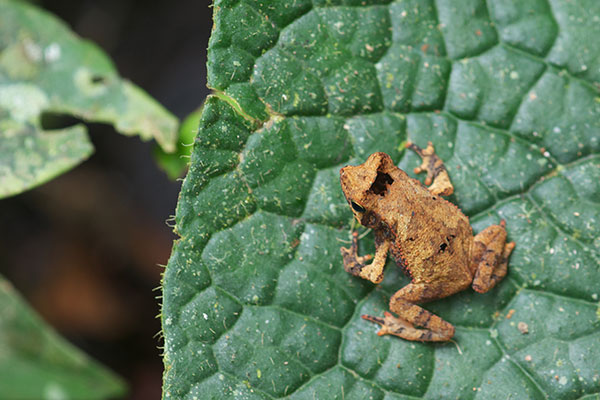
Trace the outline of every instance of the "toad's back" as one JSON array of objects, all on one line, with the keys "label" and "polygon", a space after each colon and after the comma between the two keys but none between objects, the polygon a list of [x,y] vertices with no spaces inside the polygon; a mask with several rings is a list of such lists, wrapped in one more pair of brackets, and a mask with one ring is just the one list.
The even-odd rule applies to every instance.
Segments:
[{"label": "toad's back", "polygon": [[427,281],[457,274],[469,274],[469,266],[465,263],[469,258],[472,241],[472,230],[467,217],[453,204],[445,200],[440,196],[433,195],[418,181],[409,177],[404,171],[397,169],[397,178],[390,187],[390,200],[394,200],[388,209],[393,215],[396,237],[392,252],[398,264],[404,266],[415,282],[423,280]]}]

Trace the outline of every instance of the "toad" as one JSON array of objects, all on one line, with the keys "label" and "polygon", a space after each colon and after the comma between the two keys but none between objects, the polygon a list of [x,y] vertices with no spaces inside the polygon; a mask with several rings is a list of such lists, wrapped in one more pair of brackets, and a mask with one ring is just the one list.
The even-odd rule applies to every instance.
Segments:
[{"label": "toad", "polygon": [[361,165],[343,167],[340,172],[342,190],[358,222],[374,231],[375,254],[359,256],[357,252],[358,246],[358,234],[354,231],[350,248],[341,247],[344,269],[351,274],[378,284],[382,279],[388,252],[411,279],[411,283],[397,291],[390,299],[389,308],[394,314],[385,312],[383,317],[363,315],[364,319],[381,325],[378,335],[392,334],[407,340],[440,342],[451,340],[455,331],[454,326],[417,304],[443,298],[471,287],[479,293],[485,293],[495,286],[506,275],[509,255],[515,246],[514,242],[506,242],[505,220],[488,227],[474,236],[468,219],[458,207],[442,198],[453,193],[453,188],[447,171],[441,159],[437,155],[430,141],[425,150],[410,142],[406,147],[416,152],[422,159],[421,167],[415,168],[415,173],[426,171],[425,186],[396,166],[388,155],[382,152],[374,153]]}]

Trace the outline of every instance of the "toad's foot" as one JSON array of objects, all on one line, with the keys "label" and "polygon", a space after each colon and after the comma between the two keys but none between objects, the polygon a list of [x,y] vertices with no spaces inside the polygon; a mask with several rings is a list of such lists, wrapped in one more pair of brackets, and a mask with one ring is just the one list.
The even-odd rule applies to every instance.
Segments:
[{"label": "toad's foot", "polygon": [[350,248],[341,247],[340,249],[343,259],[344,269],[351,274],[368,280],[374,283],[380,283],[383,278],[383,271],[390,245],[389,241],[385,241],[379,244],[376,244],[375,258],[371,264],[367,265],[366,262],[372,259],[373,255],[358,256],[358,233],[353,231],[352,238],[352,243]]},{"label": "toad's foot", "polygon": [[507,269],[508,259],[515,246],[514,242],[506,243],[506,237],[505,222],[503,219],[499,225],[492,225],[485,229],[474,237],[474,245],[473,258],[471,268],[474,274],[474,278],[472,284],[473,289],[480,293],[485,293],[495,286],[498,282],[504,278],[507,273]]},{"label": "toad's foot", "polygon": [[444,293],[440,287],[434,287],[424,284],[409,284],[395,293],[390,300],[390,310],[399,315],[396,317],[390,313],[385,313],[383,319],[364,315],[363,318],[382,325],[379,335],[392,334],[408,340],[419,341],[433,341],[438,342],[451,340],[455,331],[454,326],[416,304],[416,302],[425,302],[440,298],[460,290],[462,286],[469,285],[468,281],[455,288],[451,288]]},{"label": "toad's foot", "polygon": [[442,160],[435,154],[435,150],[431,142],[428,142],[428,146],[424,149],[411,142],[407,142],[406,147],[414,151],[422,158],[422,162],[421,166],[414,169],[416,174],[426,171],[427,175],[425,182],[430,192],[435,195],[447,196],[453,194],[453,186],[451,182],[445,166]]},{"label": "toad's foot", "polygon": [[430,313],[433,316],[439,319],[445,325],[443,329],[436,331],[429,329],[419,329],[409,322],[400,318],[395,317],[390,312],[385,312],[383,318],[366,315],[362,315],[363,319],[379,324],[381,327],[377,334],[381,336],[388,334],[398,336],[404,339],[412,341],[419,341],[442,342],[450,340],[454,334],[454,327],[440,318]]},{"label": "toad's foot", "polygon": [[340,249],[343,259],[344,269],[349,273],[355,276],[360,276],[361,271],[365,268],[366,264],[365,263],[374,257],[372,255],[358,256],[358,233],[353,231],[352,236],[352,242],[350,248],[341,247]]}]

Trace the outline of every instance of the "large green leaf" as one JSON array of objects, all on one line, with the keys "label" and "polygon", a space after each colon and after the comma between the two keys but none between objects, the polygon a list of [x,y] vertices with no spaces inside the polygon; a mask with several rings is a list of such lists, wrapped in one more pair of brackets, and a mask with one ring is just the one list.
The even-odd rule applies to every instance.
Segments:
[{"label": "large green leaf", "polygon": [[0,277],[0,397],[7,399],[98,399],[114,398],[124,394],[125,386],[119,378],[91,360],[85,355],[59,337],[35,315],[5,279]]},{"label": "large green leaf", "polygon": [[0,0],[0,198],[18,193],[44,182],[75,166],[90,155],[93,149],[83,126],[47,131],[42,124],[42,114],[68,114],[87,121],[114,124],[118,131],[127,135],[139,135],[143,140],[155,139],[168,153],[175,150],[177,120],[139,88],[119,77],[114,67],[104,53],[90,42],[77,38],[61,21],[25,2]]},{"label": "large green leaf", "polygon": [[[222,0],[214,4],[215,25],[209,47],[209,85],[220,94],[207,100],[176,214],[178,239],[164,276],[163,325],[165,340],[164,398],[338,398],[342,399],[471,398],[577,398],[600,393],[600,327],[598,305],[600,274],[600,93],[600,3],[594,0],[495,0],[381,1],[351,0],[292,1]],[[456,190],[452,199],[470,217],[476,231],[503,218],[516,248],[509,263],[509,276],[496,288],[483,296],[470,290],[426,306],[458,327],[454,343],[432,345],[376,336],[377,327],[359,318],[362,313],[382,314],[392,293],[408,283],[391,261],[382,285],[372,285],[344,273],[338,248],[350,239],[351,214],[339,188],[339,167],[362,162],[373,151],[386,151],[407,172],[419,164],[416,155],[401,150],[406,139],[422,145],[431,140],[447,165]],[[373,250],[367,235],[362,252]]]}]

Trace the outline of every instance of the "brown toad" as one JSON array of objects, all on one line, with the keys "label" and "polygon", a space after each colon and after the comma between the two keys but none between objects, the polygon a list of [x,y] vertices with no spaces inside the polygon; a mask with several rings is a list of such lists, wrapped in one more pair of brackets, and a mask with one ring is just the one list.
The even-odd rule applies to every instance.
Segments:
[{"label": "brown toad", "polygon": [[[343,167],[340,172],[341,185],[345,196],[357,220],[363,225],[374,230],[376,251],[374,256],[357,256],[358,237],[354,231],[351,248],[341,248],[345,271],[375,283],[381,283],[388,252],[392,254],[397,264],[403,268],[413,281],[395,293],[390,300],[390,309],[397,317],[385,311],[383,318],[366,315],[362,318],[383,325],[377,335],[392,334],[412,341],[448,341],[454,336],[455,326],[417,305],[451,295],[472,286],[476,292],[486,293],[507,274],[508,257],[515,246],[514,242],[506,243],[505,222],[490,226],[474,237],[468,218],[454,205],[440,197],[452,194],[453,188],[444,165],[435,152],[431,142],[425,150],[409,142],[407,146],[421,156],[423,163],[414,173],[427,172],[426,187],[396,166],[388,155],[380,152],[372,154],[363,165]],[[373,257],[371,265],[365,263]]]}]

